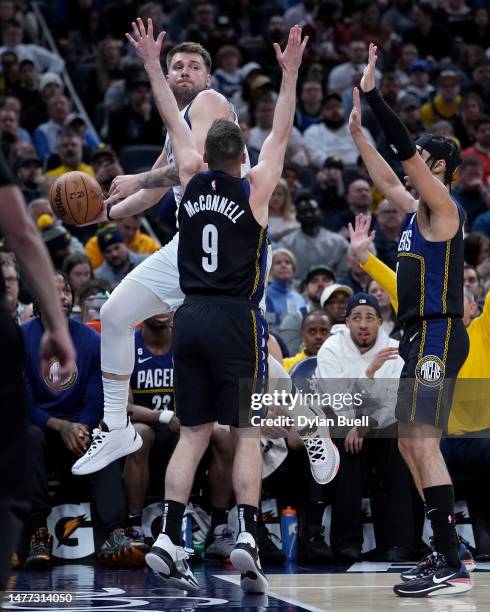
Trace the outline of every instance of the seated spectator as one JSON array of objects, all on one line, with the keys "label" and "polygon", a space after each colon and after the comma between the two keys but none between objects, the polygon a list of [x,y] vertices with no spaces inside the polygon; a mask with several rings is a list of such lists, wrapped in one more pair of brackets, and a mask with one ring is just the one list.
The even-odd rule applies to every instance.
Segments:
[{"label": "seated spectator", "polygon": [[104,95],[107,90],[114,82],[123,78],[122,60],[123,46],[122,41],[112,38],[107,38],[100,42],[98,46],[95,62],[95,74],[97,85],[97,90],[94,95],[92,103],[98,102]]},{"label": "seated spectator", "polygon": [[3,278],[3,282],[5,286],[4,299],[4,305],[15,321],[19,324],[22,322],[22,319],[26,306],[19,301],[19,276],[14,261],[2,260],[0,262],[1,271]]},{"label": "seated spectator", "polygon": [[46,172],[46,176],[54,178],[60,177],[66,173],[73,171],[79,171],[94,176],[93,168],[90,165],[83,163],[83,143],[79,134],[71,129],[65,129],[59,138],[57,152],[60,159],[60,165]]},{"label": "seated spectator", "polygon": [[482,288],[479,276],[476,268],[466,263],[464,265],[464,288],[471,291],[477,304],[479,302],[482,292]]},{"label": "seated spectator", "polygon": [[301,295],[291,288],[296,269],[296,261],[294,256],[288,249],[280,248],[273,252],[270,274],[271,280],[266,290],[266,316],[272,331],[277,330],[284,316],[288,313],[299,311],[304,315],[306,312],[306,303],[304,299]]},{"label": "seated spectator", "polygon": [[360,17],[359,22],[352,25],[349,32],[350,39],[358,39],[362,40],[367,44],[372,43],[376,45],[380,51],[388,51],[394,33],[381,21],[381,12],[380,8],[376,2],[364,2],[359,5],[360,11]]},{"label": "seated spectator", "polygon": [[100,11],[96,8],[91,6],[91,9],[84,14],[81,20],[76,25],[76,29],[72,30],[68,32],[68,40],[66,45],[64,54],[70,71],[80,64],[94,63],[96,57],[98,45],[103,34],[103,29],[101,25]]},{"label": "seated spectator", "polygon": [[297,279],[305,278],[310,267],[320,261],[325,262],[337,276],[345,274],[346,270],[345,258],[348,245],[347,241],[341,236],[322,227],[322,214],[318,204],[310,192],[303,192],[298,195],[295,203],[297,214],[297,220],[300,225],[299,229],[294,230],[283,238],[279,244],[293,253],[298,265],[295,275]]},{"label": "seated spectator", "polygon": [[[160,244],[150,236],[141,231],[141,217],[138,215],[117,220],[114,223],[121,233],[124,241],[129,250],[135,253],[147,255],[154,253],[161,248]],[[104,258],[99,247],[97,234],[89,239],[85,245],[85,250],[86,254],[89,259],[93,269],[99,268],[104,263]]]},{"label": "seated spectator", "polygon": [[396,314],[390,300],[389,294],[384,290],[382,288],[376,280],[371,280],[368,286],[368,293],[377,299],[382,320],[381,328],[385,331],[387,335],[400,341],[400,337],[396,337],[395,334],[399,335],[400,328],[396,318]]},{"label": "seated spectator", "polygon": [[456,136],[462,149],[467,148],[475,143],[477,126],[479,121],[483,115],[483,102],[477,94],[471,92],[464,95],[462,99],[460,115],[456,117],[455,121],[453,122]]},{"label": "seated spectator", "polygon": [[414,96],[422,103],[428,102],[434,92],[434,88],[430,81],[430,64],[424,59],[416,59],[409,65],[409,72],[410,82],[405,90],[407,94],[410,94]]},{"label": "seated spectator", "polygon": [[467,148],[462,151],[462,157],[472,157],[477,158],[481,162],[483,169],[483,184],[486,190],[490,185],[490,116],[485,116],[480,119],[476,125],[476,130],[475,135],[476,141],[474,145]]},{"label": "seated spectator", "polygon": [[252,90],[251,86],[256,77],[260,75],[261,71],[261,66],[256,62],[249,62],[240,68],[241,88],[234,93],[231,100],[238,118],[240,122],[243,121],[250,124],[251,118],[249,105],[252,103]]},{"label": "seated spectator", "polygon": [[234,46],[228,45],[220,48],[217,52],[215,59],[216,68],[213,73],[211,87],[229,99],[237,92],[240,91],[242,82],[242,74],[239,67],[242,61],[240,50]]},{"label": "seated spectator", "polygon": [[435,10],[429,2],[419,2],[414,5],[412,12],[412,18],[414,22],[414,27],[409,29],[403,36],[403,41],[407,43],[412,43],[419,51],[420,57],[424,58],[431,56],[437,60],[452,55],[453,45],[448,29],[439,20],[435,20]]},{"label": "seated spectator", "polygon": [[[355,39],[349,43],[347,50],[348,61],[335,66],[331,71],[328,78],[328,91],[342,95],[347,92],[351,91],[354,83],[360,79],[367,64],[368,52],[368,46],[363,40]],[[376,79],[378,83],[381,77],[381,73],[376,68]]]},{"label": "seated spectator", "polygon": [[320,307],[326,311],[332,326],[331,329],[331,333],[334,333],[345,326],[346,313],[346,309],[349,298],[353,295],[352,288],[348,286],[335,283],[327,286],[323,291],[320,298]]},{"label": "seated spectator", "polygon": [[[419,54],[417,48],[411,43],[401,44],[398,58],[392,57],[393,53],[385,59],[392,61],[386,61],[387,65],[389,62],[391,66],[394,60],[393,68],[399,79],[404,89],[409,85],[410,81],[409,75],[410,67],[413,61],[419,59]],[[396,51],[398,51],[398,47],[396,47]]]},{"label": "seated spectator", "polygon": [[97,308],[95,308],[95,304],[89,299],[98,296],[102,296],[106,299],[109,297],[111,288],[110,284],[103,280],[95,277],[93,277],[82,286],[79,291],[79,301],[81,312],[82,322],[87,324],[93,321],[98,322],[100,328],[100,311],[102,304]]},{"label": "seated spectator", "polygon": [[450,121],[456,118],[461,106],[460,83],[458,74],[453,68],[444,68],[440,73],[437,79],[437,86],[436,95],[421,107],[421,120],[427,130],[430,130],[434,124],[439,119],[448,120]]},{"label": "seated spectator", "polygon": [[[320,299],[324,289],[335,282],[335,276],[330,268],[323,264],[314,264],[310,269],[303,284],[304,288],[303,294],[307,302],[307,307],[308,313],[321,308]],[[295,355],[299,350],[302,338],[301,335],[302,317],[300,312],[286,314],[279,329],[280,338],[285,342],[290,355]]]},{"label": "seated spectator", "polygon": [[9,50],[5,50],[0,56],[0,67],[1,71],[0,80],[0,94],[5,95],[12,92],[18,80],[18,60],[16,54]]},{"label": "seated spectator", "polygon": [[37,227],[41,230],[41,234],[52,260],[55,269],[61,269],[64,261],[70,254],[77,252],[83,252],[83,247],[79,241],[73,237],[63,224],[58,220],[54,220],[50,214],[42,214],[37,221]]},{"label": "seated spectator", "polygon": [[[349,238],[348,227],[349,223],[354,224],[355,218],[357,214],[361,214],[368,215],[373,204],[373,197],[370,185],[365,179],[358,179],[351,182],[347,187],[346,200],[348,209],[339,213],[331,222],[331,226],[342,235]],[[375,215],[371,216],[371,229],[373,229],[376,221]]]},{"label": "seated spectator", "polygon": [[104,145],[102,145],[92,153],[90,163],[95,174],[95,177],[102,189],[103,193],[108,193],[112,182],[116,176],[122,175],[124,172],[115,153],[111,148]]},{"label": "seated spectator", "polygon": [[148,79],[144,73],[140,73],[138,76],[134,76],[125,83],[128,94],[128,102],[121,108],[110,112],[108,120],[108,140],[117,153],[125,146],[136,145],[160,145],[163,141],[163,128],[160,116],[152,104],[151,87]]},{"label": "seated spectator", "polygon": [[467,219],[467,227],[475,231],[480,231],[473,228],[473,226],[476,218],[481,214],[486,212],[490,206],[490,194],[486,191],[483,181],[483,166],[480,160],[475,157],[465,157],[459,169],[459,179],[457,185],[453,188],[452,192],[454,196],[466,211]]},{"label": "seated spectator", "polygon": [[299,224],[296,220],[296,213],[287,184],[283,178],[279,182],[271,196],[269,203],[269,209],[268,230],[273,243],[278,241],[294,229],[298,228]]},{"label": "seated spectator", "polygon": [[414,25],[413,19],[411,14],[412,4],[411,0],[395,0],[394,2],[389,4],[387,10],[384,12],[381,20],[383,25],[398,33],[404,33],[412,28]]},{"label": "seated spectator", "polygon": [[[366,293],[370,282],[370,276],[362,269],[360,261],[350,245],[347,252],[347,275],[340,279],[339,282],[343,285],[351,287],[354,294],[359,293]],[[369,249],[375,251],[371,244]]]},{"label": "seated spectator", "polygon": [[303,350],[292,356],[283,360],[283,365],[288,373],[296,364],[305,359],[312,356],[316,356],[323,343],[328,337],[330,333],[331,324],[327,314],[321,309],[310,311],[310,312],[304,315],[301,325],[301,334],[303,346]]},{"label": "seated spectator", "polygon": [[89,150],[90,154],[101,145],[99,137],[87,126],[86,121],[82,115],[75,113],[70,113],[65,120],[65,128],[76,132],[82,140],[84,147]]},{"label": "seated spectator", "polygon": [[479,95],[486,109],[490,108],[490,59],[481,60],[474,69],[472,73],[472,83],[469,90]]},{"label": "seated spectator", "polygon": [[24,30],[22,24],[14,19],[12,19],[5,24],[1,34],[2,46],[0,46],[0,55],[6,50],[10,50],[14,52],[20,62],[27,58],[33,61],[40,72],[50,71],[58,73],[62,72],[64,68],[64,60],[58,55],[36,44],[23,44]]},{"label": "seated spectator", "polygon": [[[475,232],[471,232],[464,237],[464,258],[466,263],[474,267],[478,272],[480,276],[485,276],[489,273],[486,269],[487,263],[490,258],[490,240],[485,235]],[[485,268],[485,274],[482,274],[482,267]]]},{"label": "seated spectator", "polygon": [[296,108],[294,124],[302,134],[310,125],[322,122],[322,112],[323,89],[320,82],[312,80],[305,80],[301,85],[300,93]]},{"label": "seated spectator", "polygon": [[[83,454],[91,440],[90,430],[98,425],[103,411],[103,395],[100,368],[100,335],[82,324],[72,320],[68,321],[69,334],[77,350],[77,359],[74,371],[67,380],[58,381],[59,365],[56,361],[50,364],[49,374],[45,375],[40,371],[40,343],[43,332],[43,325],[36,308],[36,318],[22,326],[22,330],[26,351],[26,376],[29,389],[29,404],[31,424],[29,428],[29,449],[32,454],[31,467],[31,506],[26,526],[30,539],[30,548],[24,565],[26,569],[40,569],[50,567],[52,563],[52,549],[53,539],[47,528],[47,519],[53,504],[48,491],[48,476],[50,466],[61,471],[62,490],[65,499],[70,485],[71,495],[78,501],[83,490],[88,493],[87,486],[92,477],[78,477],[74,486],[71,467],[75,459]],[[116,461],[94,475],[96,508],[108,535],[98,554],[104,564],[133,566],[142,563],[148,548],[142,541],[132,540],[126,533],[127,519],[124,494],[120,473],[120,467]],[[57,297],[68,320],[71,311],[73,296],[69,280],[59,271],[56,275]]]},{"label": "seated spectator", "polygon": [[41,189],[45,179],[42,170],[42,162],[36,155],[29,157],[20,157],[15,160],[13,167],[14,176],[18,185],[22,191],[26,205],[34,200],[41,197]]},{"label": "seated spectator", "polygon": [[[18,76],[18,80],[11,93],[20,101],[22,108],[20,118],[20,124],[24,126],[26,130],[32,133],[39,124],[47,120],[47,115],[44,102],[39,91],[39,85],[40,75],[34,63],[30,60],[26,59],[19,63]],[[59,75],[55,76],[59,79]]]},{"label": "seated spectator", "polygon": [[67,276],[73,291],[73,300],[72,311],[70,317],[82,322],[82,314],[80,304],[80,290],[93,276],[93,274],[89,259],[82,253],[74,253],[65,259],[62,270]]},{"label": "seated spectator", "polygon": [[97,231],[97,238],[98,246],[102,254],[104,261],[100,267],[95,271],[95,276],[104,280],[113,287],[119,283],[127,274],[146,258],[147,255],[137,254],[129,250],[124,241],[123,235],[116,225],[108,225]]},{"label": "seated spectator", "polygon": [[63,131],[65,122],[70,110],[70,102],[64,95],[58,94],[54,94],[48,100],[47,105],[49,120],[36,128],[33,135],[33,139],[39,156],[43,162],[47,160],[50,155],[57,152],[59,138]]},{"label": "seated spectator", "polygon": [[[250,129],[247,145],[251,148],[260,151],[264,143],[272,128],[275,106],[277,98],[277,94],[272,94],[257,101],[255,108],[255,112],[256,126]],[[305,167],[308,163],[308,157],[306,153],[303,138],[298,129],[293,126],[286,153],[287,159]]]},{"label": "seated spectator", "polygon": [[376,233],[374,243],[377,255],[380,260],[393,269],[396,268],[398,245],[401,227],[404,221],[404,217],[400,210],[393,206],[388,200],[384,199],[379,204],[376,213]]},{"label": "seated spectator", "polygon": [[331,156],[326,158],[322,169],[317,172],[315,183],[312,188],[312,193],[318,201],[323,213],[323,226],[330,230],[335,231],[336,227],[336,218],[339,213],[345,210],[347,203],[345,197],[344,174],[343,176],[344,165],[340,157],[336,156]]},{"label": "seated spectator", "polygon": [[[309,127],[304,134],[304,142],[311,164],[316,168],[321,168],[327,157],[334,156],[340,157],[345,165],[354,165],[358,157],[358,152],[350,135],[341,96],[336,93],[330,93],[325,96],[322,110],[323,122]],[[375,144],[369,132],[363,128],[366,137],[370,143]]]}]

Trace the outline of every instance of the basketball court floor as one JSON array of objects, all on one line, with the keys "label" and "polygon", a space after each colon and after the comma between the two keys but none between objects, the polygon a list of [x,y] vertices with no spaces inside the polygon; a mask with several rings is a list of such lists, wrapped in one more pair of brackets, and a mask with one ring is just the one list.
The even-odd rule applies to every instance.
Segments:
[{"label": "basketball court floor", "polygon": [[[193,567],[202,589],[197,595],[189,596],[180,591],[164,588],[149,570],[113,570],[94,565],[68,564],[55,566],[50,572],[14,572],[2,610],[57,611],[95,612],[99,610],[106,612],[125,610],[132,612],[163,611],[189,611],[200,609],[224,611],[242,609],[250,612],[270,610],[293,612],[312,611],[367,612],[380,612],[396,610],[430,612],[465,612],[490,610],[490,563],[478,563],[478,569],[473,573],[474,587],[469,593],[458,596],[415,599],[398,598],[392,591],[392,585],[398,581],[398,573],[411,565],[398,563],[368,563],[364,562],[345,568],[321,567],[309,568],[293,564],[279,568],[266,568],[270,586],[269,595],[243,595],[239,585],[239,577],[230,565],[197,562]],[[59,603],[59,594],[71,594],[71,602]]]}]

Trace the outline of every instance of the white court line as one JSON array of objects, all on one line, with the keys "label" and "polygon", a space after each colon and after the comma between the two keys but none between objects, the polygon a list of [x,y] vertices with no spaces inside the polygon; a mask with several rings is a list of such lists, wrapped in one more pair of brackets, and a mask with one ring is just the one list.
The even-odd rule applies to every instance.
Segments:
[{"label": "white court line", "polygon": [[[274,592],[270,591],[266,594],[277,599],[284,602],[289,603],[311,612],[325,612],[325,609],[315,607],[299,601],[293,598],[280,595]],[[240,587],[239,578],[226,575],[214,575],[214,577],[230,582]],[[292,586],[287,588],[293,588]]]}]

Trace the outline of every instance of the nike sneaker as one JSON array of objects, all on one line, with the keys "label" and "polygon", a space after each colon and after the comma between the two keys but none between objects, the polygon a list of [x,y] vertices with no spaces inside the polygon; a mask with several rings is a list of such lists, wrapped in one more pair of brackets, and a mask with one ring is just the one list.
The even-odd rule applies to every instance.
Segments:
[{"label": "nike sneaker", "polygon": [[421,575],[414,579],[404,582],[398,584],[393,587],[394,592],[401,597],[414,597],[418,598],[444,595],[444,596],[460,594],[469,591],[472,587],[471,579],[462,562],[457,569],[448,566],[447,561],[445,556],[439,553],[434,552],[432,555],[431,565],[426,567],[423,571]]},{"label": "nike sneaker", "polygon": [[235,544],[233,534],[226,523],[221,525],[217,525],[212,532],[210,531],[206,539],[203,558],[206,560],[215,560],[224,561],[229,558]]},{"label": "nike sneaker", "polygon": [[[434,551],[421,560],[416,566],[401,573],[400,576],[401,580],[405,582],[415,579],[421,576],[423,572],[433,567],[434,567]],[[476,564],[469,547],[469,543],[460,536],[458,536],[459,546],[458,552],[459,552],[460,559],[464,565],[467,572],[470,573],[474,571],[476,567]],[[430,538],[430,544],[432,548],[432,538]]]},{"label": "nike sneaker", "polygon": [[31,537],[29,551],[24,564],[24,569],[46,569],[51,567],[53,561],[52,556],[53,538],[46,528],[42,527],[35,530]]},{"label": "nike sneaker", "polygon": [[231,553],[230,558],[232,564],[241,574],[241,588],[246,593],[267,593],[268,589],[268,582],[266,577],[262,570],[260,563],[258,548],[254,538],[249,532],[241,532],[238,536],[235,547]]},{"label": "nike sneaker", "polygon": [[97,557],[100,564],[107,567],[139,568],[145,566],[145,555],[151,548],[145,543],[143,538],[136,538],[132,536],[131,528],[127,529],[119,528],[112,531],[99,550]]},{"label": "nike sneaker", "polygon": [[147,565],[151,568],[155,575],[162,579],[168,585],[182,590],[195,592],[199,590],[199,585],[190,568],[187,562],[189,555],[189,549],[185,549],[181,546],[176,546],[166,534],[160,533],[152,548],[145,558]]},{"label": "nike sneaker", "polygon": [[114,461],[122,457],[130,454],[140,449],[143,443],[141,436],[135,430],[128,417],[126,427],[119,429],[109,430],[102,420],[99,427],[93,430],[93,438],[90,446],[83,456],[76,461],[71,470],[73,474],[78,476],[85,475],[99,471]]}]

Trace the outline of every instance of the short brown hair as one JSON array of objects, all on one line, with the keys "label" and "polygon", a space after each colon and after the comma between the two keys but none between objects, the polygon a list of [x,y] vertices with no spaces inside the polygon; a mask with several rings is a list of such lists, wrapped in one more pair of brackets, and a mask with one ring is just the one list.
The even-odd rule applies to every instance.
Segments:
[{"label": "short brown hair", "polygon": [[206,136],[205,145],[205,151],[208,165],[211,170],[219,170],[226,171],[240,161],[245,148],[245,142],[243,134],[238,126],[233,122],[222,119],[219,119],[214,121]]},{"label": "short brown hair", "polygon": [[188,53],[197,54],[201,56],[206,67],[208,72],[210,73],[212,68],[212,64],[211,57],[209,53],[201,44],[193,42],[184,42],[177,45],[168,51],[166,59],[167,70],[169,69],[173,57],[178,53]]}]

